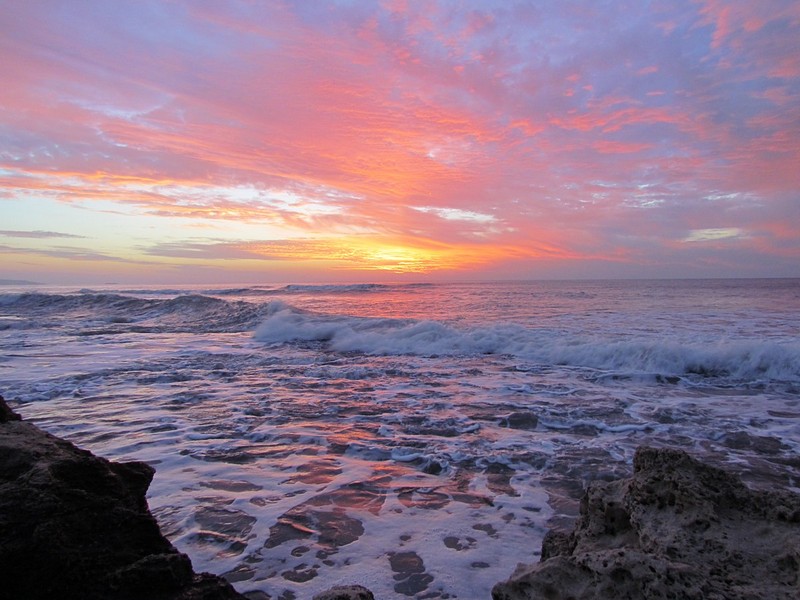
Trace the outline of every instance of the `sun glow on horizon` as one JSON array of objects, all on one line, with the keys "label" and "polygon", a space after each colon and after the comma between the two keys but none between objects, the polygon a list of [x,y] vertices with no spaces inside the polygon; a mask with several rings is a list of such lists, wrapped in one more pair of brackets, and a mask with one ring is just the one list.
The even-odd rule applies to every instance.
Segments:
[{"label": "sun glow on horizon", "polygon": [[177,1],[157,6],[89,0],[74,6],[18,2],[0,14],[0,75],[5,84],[0,110],[0,278],[59,280],[66,278],[230,279],[235,272],[254,280],[266,277],[299,279],[401,276],[543,278],[689,276],[800,276],[800,53],[800,4],[789,0],[680,0],[659,6],[585,2],[511,6],[504,2],[433,0],[428,3],[363,2],[352,5],[270,2],[231,6]]}]

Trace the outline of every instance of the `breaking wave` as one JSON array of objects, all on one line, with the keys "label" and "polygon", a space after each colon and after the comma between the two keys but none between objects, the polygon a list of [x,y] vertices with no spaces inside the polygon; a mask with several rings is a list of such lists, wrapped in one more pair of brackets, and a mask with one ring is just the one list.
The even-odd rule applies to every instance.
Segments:
[{"label": "breaking wave", "polygon": [[[318,342],[332,351],[382,355],[452,356],[507,355],[535,365],[579,367],[601,371],[600,376],[708,379],[733,385],[778,382],[800,383],[800,344],[796,338],[772,339],[752,336],[722,339],[702,338],[689,330],[680,336],[655,332],[648,334],[631,328],[618,334],[615,328],[577,330],[500,321],[478,323],[478,317],[472,319],[472,325],[457,325],[439,320],[370,317],[303,310],[281,299],[241,299],[251,293],[259,296],[269,291],[273,298],[296,294],[359,294],[387,288],[382,284],[286,287],[271,290],[259,287],[216,290],[213,295],[185,293],[170,297],[154,296],[146,297],[88,290],[70,294],[26,293],[0,294],[0,330],[58,329],[77,335],[111,335],[121,333],[176,332],[201,333],[254,331],[255,340],[268,344]],[[477,305],[473,308],[478,316],[487,311]],[[416,286],[390,286],[392,290],[420,287]],[[317,304],[328,302],[323,296]]]},{"label": "breaking wave", "polygon": [[514,356],[537,364],[582,367],[625,375],[651,374],[655,377],[715,378],[743,382],[775,381],[800,382],[800,344],[751,340],[679,343],[650,338],[614,339],[588,335],[580,336],[550,329],[525,328],[514,324],[494,324],[486,326],[460,328],[435,321],[331,315],[302,310],[280,301],[274,301],[268,304],[267,319],[254,331],[255,340],[270,344],[314,341],[326,343],[334,351],[382,355],[447,356],[493,354]]},{"label": "breaking wave", "polygon": [[96,293],[85,290],[76,294],[49,294],[39,293],[7,294],[0,296],[0,303],[7,312],[13,312],[15,328],[62,327],[97,331],[98,326],[111,325],[98,331],[102,333],[118,333],[128,331],[152,332],[167,331],[227,332],[252,330],[263,318],[265,306],[241,301],[233,301],[197,294],[189,294],[168,298],[143,298],[111,293]]}]

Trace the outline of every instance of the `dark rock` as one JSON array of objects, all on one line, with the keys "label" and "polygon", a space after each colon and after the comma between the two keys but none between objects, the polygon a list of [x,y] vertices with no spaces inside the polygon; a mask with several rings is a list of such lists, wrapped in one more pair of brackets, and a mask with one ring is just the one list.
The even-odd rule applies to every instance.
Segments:
[{"label": "dark rock", "polygon": [[21,420],[21,416],[18,414],[12,411],[10,407],[6,404],[1,395],[0,397],[0,423],[5,423],[9,421],[16,421]]},{"label": "dark rock", "polygon": [[574,548],[574,541],[573,536],[557,530],[551,530],[546,533],[542,543],[541,556],[541,561],[545,561],[549,558],[557,556],[569,556],[572,552]]},{"label": "dark rock", "polygon": [[680,450],[639,448],[634,459],[634,475],[630,479],[591,483],[582,501],[580,517],[572,534],[549,533],[543,542],[541,563],[519,566],[510,579],[493,587],[492,596],[495,600],[642,598],[722,599],[741,600],[748,598],[795,599],[800,597],[800,496],[785,490],[750,490],[737,478],[724,471],[699,462]]},{"label": "dark rock", "polygon": [[275,525],[270,528],[270,534],[265,544],[265,548],[273,548],[287,541],[296,540],[305,540],[312,537],[316,537],[317,545],[327,554],[335,553],[339,547],[353,543],[363,535],[364,529],[361,521],[346,514],[342,508],[334,508],[330,511],[324,510],[310,510],[307,503],[303,503],[292,508],[281,516]]},{"label": "dark rock", "polygon": [[740,432],[730,433],[723,438],[723,444],[731,449],[740,450],[751,450],[760,454],[775,455],[789,448],[776,438],[763,436],[753,436],[741,431]]},{"label": "dark rock", "polygon": [[359,585],[341,586],[334,587],[324,592],[315,595],[312,600],[374,600],[374,594],[368,589]]},{"label": "dark rock", "polygon": [[538,417],[535,413],[527,411],[521,411],[517,412],[513,412],[510,414],[500,422],[500,426],[516,429],[527,430],[535,430],[538,425]]},{"label": "dark rock", "polygon": [[153,468],[142,462],[115,463],[95,456],[16,418],[0,397],[0,577],[3,600],[41,600],[57,598],[61,600],[235,600],[244,598],[225,581],[215,575],[194,573],[189,558],[177,551],[161,533],[147,506],[145,494],[154,474]]},{"label": "dark rock", "polygon": [[389,553],[389,560],[392,571],[396,573],[393,578],[397,582],[394,587],[396,593],[408,596],[414,596],[426,590],[435,578],[426,572],[423,560],[419,555],[412,551],[408,552]]}]

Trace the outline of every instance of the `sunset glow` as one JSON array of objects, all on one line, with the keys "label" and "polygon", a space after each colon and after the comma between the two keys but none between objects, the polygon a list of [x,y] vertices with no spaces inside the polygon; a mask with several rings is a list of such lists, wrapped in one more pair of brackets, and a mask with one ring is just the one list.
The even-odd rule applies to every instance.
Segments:
[{"label": "sunset glow", "polygon": [[362,280],[641,277],[800,276],[800,4],[792,0],[690,0],[646,2],[508,2],[442,0],[209,2],[57,2],[34,0],[9,3],[0,13],[0,278],[48,283]]}]

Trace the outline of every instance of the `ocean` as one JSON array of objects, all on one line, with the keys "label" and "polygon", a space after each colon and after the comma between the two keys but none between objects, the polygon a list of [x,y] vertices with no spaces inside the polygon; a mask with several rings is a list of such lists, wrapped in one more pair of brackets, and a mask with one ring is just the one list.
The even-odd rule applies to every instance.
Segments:
[{"label": "ocean", "polygon": [[143,460],[157,468],[147,499],[166,536],[201,569],[223,575],[251,598],[305,599],[336,584],[361,583],[381,598],[489,598],[492,585],[510,575],[518,563],[538,562],[541,541],[548,528],[569,529],[578,513],[582,490],[589,481],[628,476],[634,451],[640,445],[677,447],[738,473],[753,487],[780,485],[800,492],[800,279],[770,280],[687,280],[335,285],[47,288],[0,288],[0,392],[15,410],[44,429],[112,460]]}]

